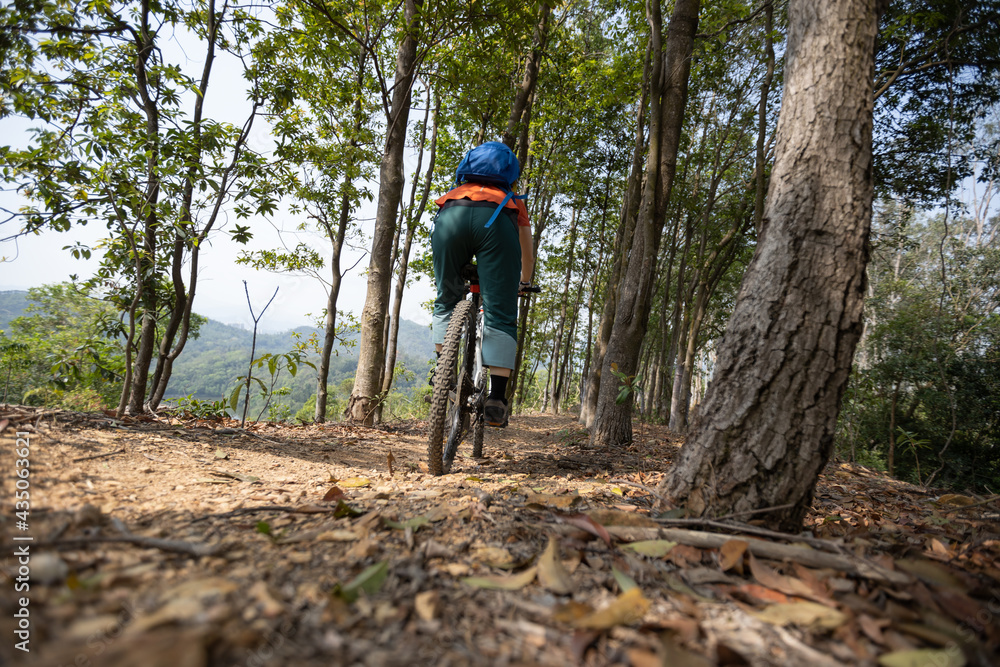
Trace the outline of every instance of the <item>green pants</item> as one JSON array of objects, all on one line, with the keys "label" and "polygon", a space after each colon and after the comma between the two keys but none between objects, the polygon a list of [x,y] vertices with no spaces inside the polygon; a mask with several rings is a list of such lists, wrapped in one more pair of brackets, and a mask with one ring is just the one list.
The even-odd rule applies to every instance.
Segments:
[{"label": "green pants", "polygon": [[435,220],[431,237],[437,297],[434,303],[433,322],[434,343],[442,343],[454,306],[465,296],[465,285],[459,274],[461,267],[476,258],[484,310],[483,361],[485,365],[513,369],[517,344],[517,297],[521,267],[521,251],[516,225],[516,212],[504,210],[488,229],[486,225],[498,205],[490,202],[475,202],[465,199],[448,201],[440,210]]}]

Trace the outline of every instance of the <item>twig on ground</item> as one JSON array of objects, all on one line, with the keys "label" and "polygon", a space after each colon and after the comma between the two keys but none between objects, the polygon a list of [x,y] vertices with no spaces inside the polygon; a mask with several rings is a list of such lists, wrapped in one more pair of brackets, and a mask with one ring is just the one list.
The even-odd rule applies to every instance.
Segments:
[{"label": "twig on ground", "polygon": [[76,458],[73,459],[73,462],[78,462],[97,459],[113,456],[124,452],[126,451],[125,447],[115,451],[94,455]]},{"label": "twig on ground", "polygon": [[778,532],[764,528],[736,522],[724,522],[719,520],[699,519],[656,519],[657,522],[666,525],[685,526],[683,525],[697,526],[697,525],[748,534],[791,542],[799,542],[807,544],[815,548],[832,553],[842,554],[847,552],[842,546],[828,541],[810,536]]},{"label": "twig on ground", "polygon": [[221,551],[221,545],[214,545],[193,543],[176,540],[169,540],[128,534],[114,537],[98,537],[57,540],[38,544],[37,548],[65,548],[84,547],[100,543],[125,543],[146,548],[154,548],[162,551],[185,554],[198,557],[215,555]]},{"label": "twig on ground", "polygon": [[[754,538],[746,538],[748,549],[754,556],[779,560],[791,560],[807,566],[819,568],[829,568],[874,580],[903,585],[912,583],[912,578],[907,574],[893,571],[849,554],[834,554],[803,546],[780,544]],[[611,535],[621,540],[632,541],[655,539],[665,539],[700,548],[718,548],[733,538],[727,535],[675,528],[630,527],[609,525],[605,527]]]},{"label": "twig on ground", "polygon": [[953,507],[943,511],[944,514],[971,508],[987,505],[993,502],[1000,500],[1000,494],[987,499],[966,505],[961,505]]},{"label": "twig on ground", "polygon": [[300,513],[330,513],[334,512],[339,508],[335,507],[325,508],[311,505],[294,507],[290,506],[269,506],[261,506],[238,508],[229,512],[212,514],[205,515],[191,520],[191,523],[196,523],[213,518],[226,518],[259,512],[277,512]]}]

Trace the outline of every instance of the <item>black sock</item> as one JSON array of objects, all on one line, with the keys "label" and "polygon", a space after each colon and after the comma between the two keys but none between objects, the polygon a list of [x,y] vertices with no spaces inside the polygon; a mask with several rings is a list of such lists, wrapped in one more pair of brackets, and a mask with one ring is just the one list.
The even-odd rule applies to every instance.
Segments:
[{"label": "black sock", "polygon": [[500,399],[506,406],[507,402],[505,395],[509,377],[503,376],[491,375],[491,388],[489,398],[494,399]]}]

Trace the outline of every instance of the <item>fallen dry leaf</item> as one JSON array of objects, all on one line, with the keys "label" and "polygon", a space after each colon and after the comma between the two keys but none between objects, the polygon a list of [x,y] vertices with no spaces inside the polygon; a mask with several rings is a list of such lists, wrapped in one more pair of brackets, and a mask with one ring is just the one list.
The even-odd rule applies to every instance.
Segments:
[{"label": "fallen dry leaf", "polygon": [[562,518],[565,522],[592,534],[603,540],[609,547],[612,546],[612,540],[610,535],[603,525],[587,514],[579,514],[563,517]]},{"label": "fallen dry leaf", "polygon": [[638,588],[638,584],[634,579],[613,566],[612,569],[612,574],[622,593]]},{"label": "fallen dry leaf", "polygon": [[342,489],[337,486],[332,486],[326,493],[323,498],[323,502],[334,502],[342,499],[346,497],[346,495]]},{"label": "fallen dry leaf", "polygon": [[975,499],[959,494],[945,494],[940,497],[937,502],[941,504],[956,506],[969,506],[975,504]]},{"label": "fallen dry leaf", "polygon": [[662,558],[668,554],[673,548],[677,546],[677,542],[665,540],[645,540],[623,544],[621,548],[626,548],[634,551],[639,554],[654,558]]},{"label": "fallen dry leaf", "polygon": [[570,494],[562,495],[542,493],[538,493],[528,490],[526,494],[525,504],[560,509],[569,509],[581,502],[583,498],[577,494]]},{"label": "fallen dry leaf", "polygon": [[320,533],[316,536],[315,541],[322,542],[350,542],[359,539],[360,535],[355,531],[344,529],[335,529],[333,530],[325,531]]},{"label": "fallen dry leaf", "polygon": [[424,591],[416,595],[414,601],[414,607],[418,617],[425,621],[432,621],[437,617],[440,600],[438,591]]},{"label": "fallen dry leaf", "polygon": [[928,649],[918,649],[916,650],[908,650],[896,651],[880,656],[877,663],[883,667],[964,667],[966,660],[960,651],[955,651]]},{"label": "fallen dry leaf", "polygon": [[364,477],[353,477],[337,481],[340,487],[347,488],[360,488],[369,486],[371,483],[369,479]]},{"label": "fallen dry leaf", "polygon": [[518,590],[529,584],[535,579],[537,572],[537,567],[532,567],[516,575],[503,576],[468,577],[461,580],[467,584],[479,588],[495,590]]},{"label": "fallen dry leaf", "polygon": [[546,548],[539,559],[537,566],[538,570],[538,580],[541,585],[554,593],[564,595],[572,593],[574,587],[572,578],[566,570],[559,559],[558,540],[551,536]]},{"label": "fallen dry leaf", "polygon": [[964,587],[958,579],[946,566],[934,561],[923,559],[901,559],[894,562],[897,568],[915,576],[924,581],[958,591],[963,591]]},{"label": "fallen dry leaf", "polygon": [[724,543],[720,549],[719,556],[719,564],[723,572],[734,570],[743,575],[743,560],[749,546],[747,541],[734,539]]},{"label": "fallen dry leaf", "polygon": [[611,604],[576,621],[573,625],[580,629],[606,630],[619,625],[629,625],[640,622],[650,607],[650,601],[643,596],[642,591],[638,588],[634,588],[619,595]]},{"label": "fallen dry leaf", "polygon": [[797,578],[780,574],[757,559],[751,554],[749,560],[751,572],[755,579],[762,585],[788,595],[812,599],[817,597],[809,586]]},{"label": "fallen dry leaf", "polygon": [[515,558],[511,555],[509,551],[500,547],[481,547],[472,550],[471,555],[474,560],[489,566],[504,569],[513,568],[516,564]]},{"label": "fallen dry leaf", "polygon": [[834,629],[845,623],[849,619],[844,613],[821,604],[808,601],[803,602],[781,603],[774,604],[759,612],[751,612],[755,617],[766,622],[780,626],[792,624],[808,628],[825,629],[829,630]]},{"label": "fallen dry leaf", "polygon": [[569,602],[558,606],[553,610],[553,619],[558,622],[563,623],[572,624],[576,621],[592,613],[593,609],[589,605],[574,601]]}]

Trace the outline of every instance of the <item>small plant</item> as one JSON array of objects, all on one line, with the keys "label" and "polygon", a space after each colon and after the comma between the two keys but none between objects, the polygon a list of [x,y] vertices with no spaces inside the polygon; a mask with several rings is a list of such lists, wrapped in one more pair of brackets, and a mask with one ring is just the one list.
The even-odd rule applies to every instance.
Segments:
[{"label": "small plant", "polygon": [[[245,423],[250,396],[250,386],[256,382],[259,397],[264,400],[264,406],[257,415],[257,422],[267,410],[270,421],[280,421],[288,419],[291,415],[289,406],[271,404],[273,397],[291,394],[289,387],[275,387],[282,372],[286,370],[292,377],[296,376],[300,365],[306,365],[315,369],[315,365],[306,359],[307,350],[298,348],[282,354],[267,353],[252,361],[247,375],[239,377],[227,403],[235,411],[242,393],[245,389],[245,402],[242,423]],[[270,377],[269,383],[254,374],[255,369],[265,369]]]},{"label": "small plant", "polygon": [[923,485],[923,482],[920,469],[920,464],[918,450],[923,449],[930,449],[930,440],[917,438],[915,433],[904,430],[901,426],[896,428],[900,436],[900,443],[904,451],[910,451],[914,456],[917,480],[918,484]]},{"label": "small plant", "polygon": [[185,414],[196,418],[210,420],[225,418],[229,416],[228,410],[230,406],[228,401],[224,399],[220,399],[215,401],[198,399],[191,393],[186,396],[175,399],[177,409]]},{"label": "small plant", "polygon": [[611,363],[611,373],[620,381],[619,392],[615,400],[616,404],[621,405],[638,395],[641,386],[642,378],[638,375],[628,375],[618,370],[617,363]]}]

